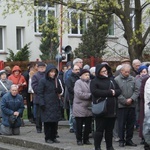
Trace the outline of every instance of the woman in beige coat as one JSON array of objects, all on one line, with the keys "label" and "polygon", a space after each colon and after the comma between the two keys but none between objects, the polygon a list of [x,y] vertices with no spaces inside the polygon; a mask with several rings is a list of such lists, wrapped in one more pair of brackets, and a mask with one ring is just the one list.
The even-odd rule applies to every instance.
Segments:
[{"label": "woman in beige coat", "polygon": [[[77,144],[79,145],[88,144],[86,145],[92,144],[89,141],[89,134],[91,130],[92,114],[91,110],[88,108],[91,106],[92,98],[91,100],[90,83],[90,72],[88,70],[84,69],[83,69],[80,74],[80,79],[76,81],[74,88],[74,93],[73,110],[73,116],[75,117],[76,123],[76,134]],[[83,124],[85,125],[84,130],[84,132],[82,132],[83,128]],[[82,140],[83,138],[83,142]]]}]

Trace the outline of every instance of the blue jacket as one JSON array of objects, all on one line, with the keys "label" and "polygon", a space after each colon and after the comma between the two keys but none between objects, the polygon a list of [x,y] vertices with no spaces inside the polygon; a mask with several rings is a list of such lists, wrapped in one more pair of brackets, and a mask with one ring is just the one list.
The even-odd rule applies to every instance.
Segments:
[{"label": "blue jacket", "polygon": [[17,96],[12,96],[10,92],[9,92],[3,96],[2,99],[1,103],[2,117],[2,124],[7,127],[10,127],[9,122],[8,120],[10,115],[12,115],[15,111],[19,112],[19,117],[18,115],[17,121],[14,127],[20,127],[21,125],[21,115],[23,114],[24,106],[23,97],[19,94],[15,95]]}]

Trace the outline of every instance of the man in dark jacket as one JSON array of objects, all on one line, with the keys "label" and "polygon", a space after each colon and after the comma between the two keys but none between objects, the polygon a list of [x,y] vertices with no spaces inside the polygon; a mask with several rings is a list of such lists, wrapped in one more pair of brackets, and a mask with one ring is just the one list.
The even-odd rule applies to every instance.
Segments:
[{"label": "man in dark jacket", "polygon": [[38,90],[38,85],[41,78],[45,76],[46,64],[43,62],[38,62],[38,71],[37,73],[33,75],[32,79],[32,83],[31,83],[34,93],[34,97],[33,101],[34,107],[34,116],[36,120],[36,125],[37,133],[41,133],[42,132],[42,128],[41,115],[40,113],[41,109],[40,111],[39,100],[40,100],[38,96],[38,92],[37,88]]},{"label": "man in dark jacket", "polygon": [[[134,77],[130,75],[131,66],[127,64],[123,64],[121,70],[120,75],[115,78],[115,80],[119,86],[122,92],[120,96],[118,98],[118,108],[119,106],[118,113],[118,120],[119,138],[120,138],[119,145],[120,147],[124,147],[125,145],[130,146],[138,146],[132,142],[134,128],[135,120],[135,111],[136,101],[139,95],[138,86],[136,85]],[[126,132],[126,140],[125,137],[125,130]]]},{"label": "man in dark jacket", "polygon": [[70,124],[70,130],[71,134],[73,132],[75,132],[75,120],[73,119],[72,110],[73,105],[74,93],[74,87],[75,83],[79,78],[80,69],[79,66],[75,65],[74,65],[72,69],[72,72],[70,76],[67,81],[67,83],[66,83],[69,95],[70,107],[70,120],[69,118],[70,122],[69,120]]},{"label": "man in dark jacket", "polygon": [[[18,93],[18,86],[13,84],[12,86],[11,84],[11,87],[10,92],[6,93],[2,98],[1,106],[2,114],[2,123],[0,127],[1,131],[0,130],[1,134],[8,135],[18,135],[20,134],[21,118],[21,117],[23,113],[24,107],[23,97],[19,94]],[[14,115],[16,119],[14,122],[14,124],[10,124],[9,118],[13,115]]]}]

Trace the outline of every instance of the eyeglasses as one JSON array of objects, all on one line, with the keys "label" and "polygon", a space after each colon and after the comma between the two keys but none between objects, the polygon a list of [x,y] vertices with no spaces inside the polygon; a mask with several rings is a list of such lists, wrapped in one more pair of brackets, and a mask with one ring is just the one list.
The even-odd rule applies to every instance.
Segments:
[{"label": "eyeglasses", "polygon": [[80,63],[84,63],[82,62],[77,62]]},{"label": "eyeglasses", "polygon": [[81,70],[79,69],[72,69],[75,71]]},{"label": "eyeglasses", "polygon": [[100,73],[104,73],[108,71],[106,70],[102,71],[100,71]]}]

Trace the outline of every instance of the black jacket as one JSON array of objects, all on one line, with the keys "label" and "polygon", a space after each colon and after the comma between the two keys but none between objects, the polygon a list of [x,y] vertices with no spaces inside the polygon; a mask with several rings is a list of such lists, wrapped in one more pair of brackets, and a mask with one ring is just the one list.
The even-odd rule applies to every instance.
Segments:
[{"label": "black jacket", "polygon": [[75,82],[79,79],[79,75],[72,72],[70,76],[67,81],[67,83],[66,83],[69,95],[70,104],[72,105],[73,104],[74,94],[74,88]]},{"label": "black jacket", "polygon": [[[38,86],[39,106],[40,105],[42,109],[41,112],[41,118],[42,122],[55,122],[59,121],[61,116],[60,109],[60,105],[58,93],[59,95],[62,91],[60,84],[57,78],[58,77],[52,78],[51,79],[48,75],[51,70],[52,69],[56,69],[57,73],[56,74],[57,77],[58,71],[54,65],[50,64],[46,67],[46,72],[45,77],[40,80]],[[44,106],[44,110],[43,108]]]},{"label": "black jacket", "polygon": [[[111,68],[108,65],[104,64],[98,64],[96,67],[96,76],[91,82],[90,88],[92,95],[93,103],[97,103],[96,100],[101,97],[101,101],[105,99],[107,96],[107,115],[104,116],[106,117],[114,117],[116,116],[117,108],[117,98],[121,93],[121,91],[119,87],[116,82],[115,82],[111,72]],[[108,77],[103,76],[99,75],[100,72],[103,67],[107,67],[106,68],[108,72]],[[113,96],[111,89],[114,89],[115,91],[115,95]]]}]

